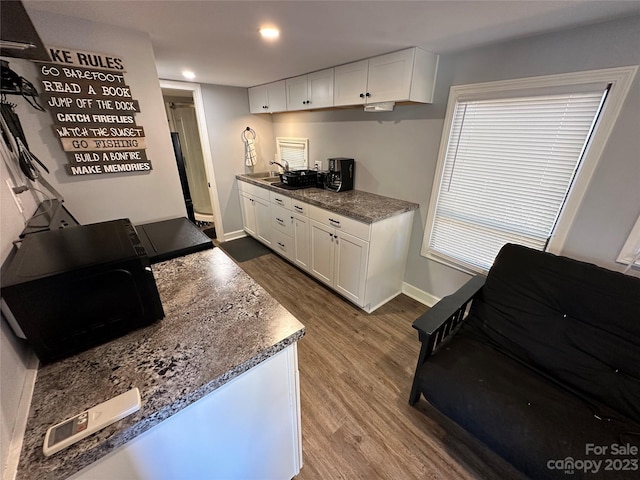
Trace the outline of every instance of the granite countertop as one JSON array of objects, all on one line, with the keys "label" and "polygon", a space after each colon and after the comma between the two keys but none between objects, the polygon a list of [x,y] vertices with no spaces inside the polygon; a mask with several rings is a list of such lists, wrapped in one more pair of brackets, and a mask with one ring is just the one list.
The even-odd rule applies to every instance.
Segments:
[{"label": "granite countertop", "polygon": [[335,192],[315,187],[293,190],[285,189],[271,184],[260,179],[260,175],[264,178],[266,174],[253,173],[255,174],[242,174],[236,175],[236,179],[249,183],[277,192],[290,197],[369,224],[400,214],[418,209],[419,205],[414,203],[357,190],[342,192]]},{"label": "granite countertop", "polygon": [[[16,479],[63,479],[78,471],[298,340],[304,335],[304,326],[244,272],[218,247],[153,265],[153,271],[165,312],[165,318],[110,342],[66,359],[40,368],[38,372]],[[47,428],[128,390],[138,386],[143,400],[139,411],[49,457],[43,456],[42,447]]]}]

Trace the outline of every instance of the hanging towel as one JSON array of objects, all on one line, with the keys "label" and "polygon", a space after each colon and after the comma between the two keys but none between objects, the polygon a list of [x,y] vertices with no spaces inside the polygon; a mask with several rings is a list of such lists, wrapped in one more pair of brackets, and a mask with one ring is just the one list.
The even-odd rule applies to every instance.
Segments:
[{"label": "hanging towel", "polygon": [[255,147],[255,142],[253,138],[247,138],[245,141],[245,166],[255,166],[257,158]]}]

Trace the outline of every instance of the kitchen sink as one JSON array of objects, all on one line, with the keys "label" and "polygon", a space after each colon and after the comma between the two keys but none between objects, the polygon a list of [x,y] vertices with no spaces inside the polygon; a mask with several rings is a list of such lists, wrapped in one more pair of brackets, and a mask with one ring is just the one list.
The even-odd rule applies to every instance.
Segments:
[{"label": "kitchen sink", "polygon": [[264,181],[271,184],[273,183],[277,183],[281,182],[281,180],[279,176],[271,176],[269,177],[259,178],[259,180]]}]

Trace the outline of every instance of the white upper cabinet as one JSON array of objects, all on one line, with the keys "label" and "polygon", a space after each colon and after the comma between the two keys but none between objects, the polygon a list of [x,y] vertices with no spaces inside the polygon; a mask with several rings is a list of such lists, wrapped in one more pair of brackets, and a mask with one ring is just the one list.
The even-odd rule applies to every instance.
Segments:
[{"label": "white upper cabinet", "polygon": [[290,111],[329,107],[333,106],[334,72],[334,68],[329,69],[292,78],[286,80],[287,108]]},{"label": "white upper cabinet", "polygon": [[287,107],[286,102],[286,96],[285,81],[281,80],[273,83],[252,87],[248,89],[250,113],[272,113],[286,111]]},{"label": "white upper cabinet", "polygon": [[417,48],[412,48],[341,66],[335,68],[334,105],[338,106],[367,104],[392,101],[396,102],[407,101],[426,103],[432,103],[438,60],[438,56]]},{"label": "white upper cabinet", "polygon": [[340,66],[335,68],[334,99],[334,106],[365,104],[365,94],[367,90],[368,65],[369,60],[360,61]]},{"label": "white upper cabinet", "polygon": [[284,111],[308,110],[331,107],[363,105],[387,102],[407,102],[432,103],[439,56],[415,47],[407,49],[288,79],[261,86],[249,88],[250,113],[268,113]]}]

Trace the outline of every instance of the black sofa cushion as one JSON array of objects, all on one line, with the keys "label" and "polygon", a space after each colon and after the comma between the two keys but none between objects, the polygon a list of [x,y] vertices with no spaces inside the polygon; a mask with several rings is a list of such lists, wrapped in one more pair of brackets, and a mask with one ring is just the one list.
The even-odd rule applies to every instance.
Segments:
[{"label": "black sofa cushion", "polygon": [[[472,328],[465,326],[449,342],[442,345],[418,371],[419,388],[431,404],[475,436],[531,478],[572,478],[625,479],[638,478],[637,455],[597,455],[593,452],[586,453],[586,445],[605,446],[630,444],[637,446],[640,426],[627,420],[619,421],[617,413],[604,406],[566,391],[520,362],[496,350],[478,338]],[[587,472],[576,469],[572,472],[567,471],[568,459],[584,462],[573,464],[585,470],[585,460],[601,461],[596,475],[594,471],[598,464],[592,464]],[[624,461],[629,470],[621,471],[622,465],[610,463],[611,471],[606,471],[607,459]]]},{"label": "black sofa cushion", "polygon": [[529,365],[579,393],[595,399],[615,409],[620,414],[640,423],[640,279],[605,269],[588,263],[537,251],[521,246],[509,244],[503,247],[496,259],[480,295],[473,303],[467,322],[474,331],[477,338],[482,339],[494,347]]}]

